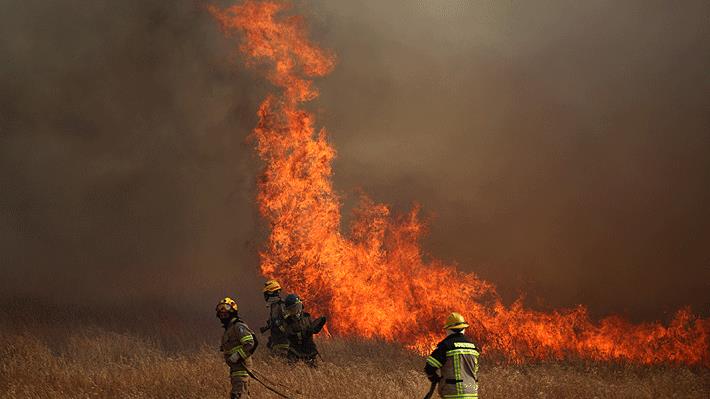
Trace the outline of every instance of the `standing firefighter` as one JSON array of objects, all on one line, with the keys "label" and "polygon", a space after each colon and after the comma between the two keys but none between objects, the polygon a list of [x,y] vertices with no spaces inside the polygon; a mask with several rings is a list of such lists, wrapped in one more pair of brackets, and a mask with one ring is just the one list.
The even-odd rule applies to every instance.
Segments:
[{"label": "standing firefighter", "polygon": [[468,325],[461,314],[454,312],[449,315],[444,326],[448,334],[446,338],[438,344],[435,350],[426,360],[425,372],[432,383],[432,391],[435,384],[439,384],[438,394],[443,398],[478,398],[478,363],[479,349],[463,334]]},{"label": "standing firefighter", "polygon": [[285,356],[288,354],[289,342],[285,333],[278,328],[279,323],[284,320],[284,303],[280,296],[281,290],[280,284],[275,280],[270,280],[265,283],[263,290],[264,297],[269,315],[266,325],[259,330],[263,333],[269,331],[270,333],[267,345],[273,355],[280,356]]},{"label": "standing firefighter", "polygon": [[230,370],[231,387],[230,399],[236,399],[248,394],[248,370],[251,366],[251,356],[257,348],[258,343],[253,332],[249,328],[239,317],[237,303],[230,298],[226,297],[220,301],[216,308],[217,316],[223,324],[224,332],[221,343],[221,351],[223,352],[224,358]]},{"label": "standing firefighter", "polygon": [[293,362],[300,361],[305,361],[310,367],[315,367],[318,353],[317,348],[313,339],[313,335],[319,333],[326,323],[326,318],[322,317],[312,320],[310,315],[303,311],[303,305],[299,297],[293,294],[289,294],[284,301],[284,319],[280,322],[278,327],[286,336],[289,342],[288,355],[288,359]]}]

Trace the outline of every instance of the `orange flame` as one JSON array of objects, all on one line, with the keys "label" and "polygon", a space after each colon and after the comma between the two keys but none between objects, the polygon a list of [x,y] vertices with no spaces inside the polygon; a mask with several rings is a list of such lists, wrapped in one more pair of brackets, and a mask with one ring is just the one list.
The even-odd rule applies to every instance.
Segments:
[{"label": "orange flame", "polygon": [[503,304],[493,285],[480,279],[474,273],[463,273],[437,260],[424,260],[419,243],[424,227],[418,217],[418,207],[403,215],[393,216],[388,205],[376,203],[363,194],[348,235],[340,232],[340,200],[333,188],[331,162],[336,155],[325,130],[315,131],[313,114],[302,108],[303,103],[315,99],[319,94],[312,84],[312,78],[325,76],[334,68],[335,57],[308,41],[302,17],[281,15],[289,6],[283,3],[249,0],[226,9],[208,8],[226,33],[239,33],[243,39],[239,48],[248,65],[260,71],[279,90],[265,99],[258,110],[259,122],[253,132],[258,153],[266,165],[259,183],[258,201],[260,212],[270,224],[271,232],[265,249],[261,254],[263,275],[279,279],[292,290],[302,295],[313,312],[330,315],[330,329],[335,334],[396,341],[421,352],[429,350],[442,336],[442,319],[451,311],[461,311],[472,323],[469,332],[483,347],[487,355],[517,362],[575,357],[597,360],[618,359],[647,364],[662,363],[709,364],[708,343],[710,320],[693,316],[688,308],[679,310],[668,326],[657,323],[632,324],[614,315],[594,324],[583,306],[546,313],[524,308],[521,299],[508,307]]}]

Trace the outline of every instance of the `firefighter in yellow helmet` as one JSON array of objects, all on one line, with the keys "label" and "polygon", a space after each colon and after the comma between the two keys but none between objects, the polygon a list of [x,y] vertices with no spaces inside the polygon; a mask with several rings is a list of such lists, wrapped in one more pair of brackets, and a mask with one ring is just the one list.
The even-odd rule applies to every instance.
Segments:
[{"label": "firefighter in yellow helmet", "polygon": [[469,326],[461,314],[453,312],[447,318],[444,328],[447,332],[447,337],[438,344],[436,348],[426,360],[425,372],[433,385],[439,383],[438,393],[443,398],[478,398],[478,358],[481,351],[464,335],[465,329]]},{"label": "firefighter in yellow helmet", "polygon": [[221,350],[223,354],[230,371],[231,388],[230,399],[236,399],[248,395],[248,379],[249,375],[248,371],[252,363],[251,356],[255,351],[258,345],[255,335],[243,321],[239,318],[237,303],[228,296],[220,301],[216,307],[216,314],[222,323],[225,330],[221,342]]},{"label": "firefighter in yellow helmet", "polygon": [[284,332],[277,327],[284,320],[284,304],[281,295],[281,285],[275,280],[268,280],[265,284],[263,290],[264,297],[269,314],[266,326],[260,328],[261,333],[269,332],[269,337],[267,345],[273,355],[285,357],[288,353],[289,345],[288,339]]}]

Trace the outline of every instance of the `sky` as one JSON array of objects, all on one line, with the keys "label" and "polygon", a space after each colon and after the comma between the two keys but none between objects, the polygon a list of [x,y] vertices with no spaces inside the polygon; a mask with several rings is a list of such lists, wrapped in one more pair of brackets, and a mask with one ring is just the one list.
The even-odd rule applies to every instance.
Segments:
[{"label": "sky", "polygon": [[[710,315],[710,116],[709,4],[701,1],[668,2],[662,1],[357,1],[300,0],[292,11],[305,16],[314,40],[337,55],[337,69],[317,83],[322,95],[311,106],[335,147],[334,182],[347,212],[360,190],[402,212],[420,203],[430,231],[422,243],[428,256],[449,261],[494,283],[508,302],[524,293],[527,303],[540,310],[586,304],[594,316],[619,313],[636,320],[660,320],[686,304],[704,316]],[[57,302],[110,304],[156,300],[204,306],[229,293],[250,300],[259,300],[258,250],[268,232],[255,207],[256,181],[261,167],[248,136],[256,121],[256,107],[270,88],[257,72],[244,68],[230,39],[225,39],[199,1],[30,1],[0,1],[0,261],[0,296],[34,296]]]}]

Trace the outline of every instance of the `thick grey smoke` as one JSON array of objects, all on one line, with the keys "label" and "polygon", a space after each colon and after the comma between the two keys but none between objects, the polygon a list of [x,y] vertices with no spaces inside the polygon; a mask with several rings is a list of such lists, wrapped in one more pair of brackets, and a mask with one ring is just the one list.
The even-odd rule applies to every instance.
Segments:
[{"label": "thick grey smoke", "polygon": [[0,20],[0,93],[0,127],[2,134],[0,181],[3,292],[75,301],[90,298],[127,301],[145,297],[174,298],[184,301],[191,296],[208,295],[211,302],[228,292],[259,291],[249,282],[256,278],[257,215],[254,206],[256,162],[246,137],[256,120],[255,110],[264,88],[252,75],[235,66],[231,49],[201,6],[189,1],[105,1],[42,1],[4,2]]},{"label": "thick grey smoke", "polygon": [[[349,205],[355,187],[401,210],[417,200],[432,217],[425,247],[432,256],[449,260],[495,283],[509,300],[526,291],[530,302],[539,308],[587,303],[596,314],[620,312],[641,318],[658,318],[686,303],[707,316],[710,273],[710,55],[707,1],[564,2],[380,1],[336,2],[323,0],[298,2],[318,42],[336,52],[340,61],[333,74],[318,82],[323,96],[313,105],[339,153],[335,168],[335,183]],[[244,70],[200,3],[189,1],[108,1],[2,2],[0,20],[0,287],[4,293],[54,298],[128,301],[152,297],[201,302],[234,291],[256,299],[258,247],[266,231],[254,210],[255,180],[259,169],[246,136],[255,123],[255,108],[268,88],[254,72]]]},{"label": "thick grey smoke", "polygon": [[449,259],[495,283],[507,298],[526,290],[531,301],[543,307],[587,303],[595,313],[622,312],[652,319],[687,302],[707,315],[710,310],[710,100],[710,50],[708,46],[710,5],[706,2],[614,1],[575,2],[559,1],[447,1],[321,2],[314,13],[324,40],[340,54],[339,68],[323,82],[327,125],[331,130],[340,155],[336,165],[336,182],[343,191],[359,184],[377,199],[403,206],[415,199],[433,214],[427,248],[434,256]]}]

